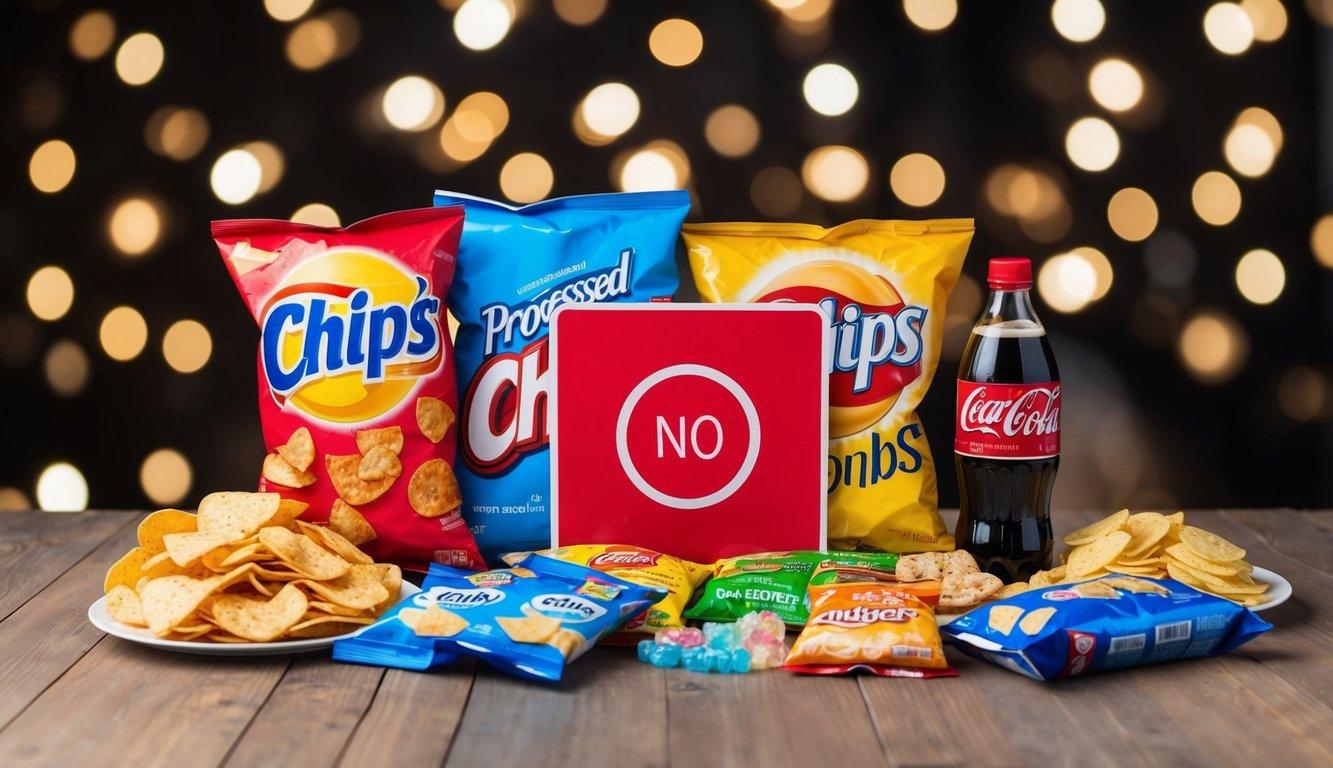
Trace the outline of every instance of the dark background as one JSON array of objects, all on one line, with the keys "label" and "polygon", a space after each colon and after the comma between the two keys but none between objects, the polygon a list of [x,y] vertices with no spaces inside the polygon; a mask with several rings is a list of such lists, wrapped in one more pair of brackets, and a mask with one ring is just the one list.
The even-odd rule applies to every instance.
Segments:
[{"label": "dark background", "polygon": [[[1080,244],[1102,249],[1115,269],[1110,293],[1078,313],[1059,314],[1037,298],[1066,380],[1065,457],[1055,501],[1063,506],[1333,506],[1330,472],[1329,274],[1311,254],[1311,227],[1330,207],[1330,35],[1300,2],[1285,2],[1289,25],[1281,39],[1226,57],[1210,46],[1201,29],[1208,2],[1116,2],[1105,0],[1107,26],[1088,44],[1068,42],[1051,26],[1050,2],[962,0],[956,21],[940,33],[925,33],[906,18],[901,3],[844,0],[800,34],[763,0],[664,2],[617,0],[589,27],[563,23],[546,0],[518,2],[515,25],[495,48],[471,52],[452,33],[453,1],[319,2],[300,21],[278,22],[255,0],[227,2],[119,2],[106,6],[116,21],[116,44],[99,59],[80,61],[67,44],[72,23],[96,4],[53,2],[6,3],[1,14],[4,194],[0,206],[0,396],[4,411],[0,501],[32,501],[37,477],[52,461],[70,461],[87,479],[92,507],[146,507],[139,465],[156,448],[171,447],[185,456],[194,474],[186,505],[207,491],[251,485],[263,454],[255,408],[254,327],[207,234],[210,218],[285,217],[311,200],[330,204],[346,223],[383,211],[427,205],[436,186],[499,198],[498,170],[516,152],[539,152],[554,168],[553,196],[615,189],[611,166],[620,154],[657,138],[675,141],[689,158],[694,220],[765,219],[750,198],[753,177],[773,165],[797,171],[808,152],[826,143],[853,146],[871,163],[869,188],[850,204],[824,203],[807,191],[793,218],[827,224],[852,218],[976,216],[978,231],[965,270],[976,287],[991,255],[1031,255],[1038,263]],[[449,112],[466,93],[494,90],[509,104],[510,125],[483,156],[459,168],[423,162],[417,148],[440,130],[408,135],[372,119],[385,86],[413,72],[440,86]],[[985,181],[1006,162],[1040,170],[1057,184],[1073,215],[1066,232],[1037,241],[987,202]],[[1157,232],[1186,242],[1183,284],[1162,286],[1148,272],[1144,244],[1120,240],[1107,224],[1106,201],[1128,185],[1148,190],[1160,210]],[[1183,365],[1176,349],[1182,322],[1204,309],[1234,318],[1248,342],[1248,356],[1233,377],[1206,384]],[[973,289],[954,307],[949,341],[922,414],[940,467],[942,505],[958,502],[951,466],[952,376],[978,298]],[[285,156],[285,170],[274,188],[237,207],[220,202],[209,186],[210,167],[222,152],[254,139],[272,142]],[[587,147],[572,131],[570,115],[589,88],[610,80],[628,83],[642,100],[634,128],[605,147]],[[1229,171],[1221,142],[1238,111],[1261,105],[1279,118],[1285,139],[1271,172],[1251,180]],[[345,55],[314,71],[299,71],[284,56],[285,40],[299,22],[340,8],[356,20],[358,40]],[[160,156],[145,146],[145,121],[164,104],[201,110],[211,129],[203,151],[183,162]],[[144,257],[124,258],[107,241],[107,217],[117,202],[133,194],[154,199],[163,217],[163,236]],[[1109,55],[1132,60],[1148,84],[1143,104],[1127,113],[1107,113],[1087,93],[1088,68]],[[1104,173],[1081,171],[1064,154],[1065,129],[1087,114],[1106,118],[1120,132],[1121,155]],[[820,117],[802,100],[801,81],[811,65],[840,62],[858,78],[861,98],[846,116]],[[901,204],[886,183],[890,166],[908,152],[930,153],[948,174],[943,197],[923,209]],[[744,159],[724,159],[704,141],[703,120],[725,103],[743,104],[758,117],[763,138]],[[1241,254],[1259,246],[1276,252],[1286,268],[1286,288],[1274,303],[1258,307],[1239,295],[1232,273]],[[1190,207],[1190,185],[1209,169],[1225,170],[1240,183],[1244,207],[1227,227],[1205,225]],[[196,318],[210,330],[214,354],[196,374],[177,374],[162,360],[162,333],[181,318]],[[133,361],[115,362],[98,345],[100,318],[120,303],[138,308],[148,322],[149,344]],[[648,51],[649,30],[671,16],[692,20],[705,37],[701,58],[684,68],[663,66]],[[25,300],[25,285],[38,266],[65,268],[76,286],[71,311],[53,323],[35,319]],[[165,66],[150,83],[132,88],[117,78],[113,60],[121,39],[149,30],[166,46]],[[55,195],[35,190],[26,170],[33,151],[50,137],[69,141],[78,156],[74,180]],[[86,385],[70,397],[54,394],[43,372],[45,355],[61,339],[80,344],[91,366]]]}]

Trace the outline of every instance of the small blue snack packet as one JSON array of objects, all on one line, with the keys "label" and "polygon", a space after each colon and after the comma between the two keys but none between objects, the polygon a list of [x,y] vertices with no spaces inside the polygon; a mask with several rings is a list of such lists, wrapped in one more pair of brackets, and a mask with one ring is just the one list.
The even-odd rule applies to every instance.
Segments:
[{"label": "small blue snack packet", "polygon": [[359,635],[334,643],[334,660],[422,670],[469,654],[501,670],[528,679],[555,681],[561,679],[565,666],[618,626],[666,596],[666,589],[636,585],[590,568],[530,553],[510,567],[480,573],[438,564],[431,565],[420,592],[402,601]]},{"label": "small blue snack packet", "polygon": [[1202,592],[1178,581],[1115,574],[1088,581],[1039,588],[977,607],[939,629],[948,643],[971,655],[1039,680],[1216,655],[1231,651],[1273,627],[1248,609],[1225,598]]},{"label": "small blue snack packet", "polygon": [[634,303],[671,301],[678,285],[675,253],[682,221],[690,207],[689,193],[681,190],[584,195],[549,199],[519,207],[468,195],[437,190],[435,206],[464,204],[465,217],[448,307],[460,323],[455,346],[459,397],[458,426],[460,460],[455,469],[463,500],[462,515],[474,533],[484,558],[494,564],[504,552],[541,550],[550,546],[550,476],[548,419],[548,336],[550,315],[563,304]]}]

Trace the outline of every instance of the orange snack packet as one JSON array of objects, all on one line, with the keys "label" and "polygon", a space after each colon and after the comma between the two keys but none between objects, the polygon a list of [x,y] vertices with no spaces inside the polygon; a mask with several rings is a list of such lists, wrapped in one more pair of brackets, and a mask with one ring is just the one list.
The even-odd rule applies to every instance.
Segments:
[{"label": "orange snack packet", "polygon": [[942,642],[931,604],[938,601],[939,582],[918,582],[904,585],[877,582],[820,585],[809,587],[810,617],[804,629],[794,642],[783,668],[795,672],[813,674],[842,674],[859,670],[883,676],[928,677],[957,675],[944,656]]}]

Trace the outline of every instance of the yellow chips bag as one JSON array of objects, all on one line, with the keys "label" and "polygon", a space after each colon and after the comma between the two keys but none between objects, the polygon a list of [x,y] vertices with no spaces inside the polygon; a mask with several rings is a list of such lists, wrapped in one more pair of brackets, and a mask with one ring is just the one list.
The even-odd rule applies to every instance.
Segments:
[{"label": "yellow chips bag", "polygon": [[954,542],[937,513],[936,470],[924,432],[915,411],[930,384],[938,360],[947,297],[957,279],[974,230],[970,218],[926,221],[855,220],[832,228],[790,223],[731,223],[687,224],[683,229],[693,275],[702,297],[709,302],[787,302],[817,304],[828,318],[832,354],[829,391],[828,536],[830,549],[870,548],[896,552],[951,550]]}]

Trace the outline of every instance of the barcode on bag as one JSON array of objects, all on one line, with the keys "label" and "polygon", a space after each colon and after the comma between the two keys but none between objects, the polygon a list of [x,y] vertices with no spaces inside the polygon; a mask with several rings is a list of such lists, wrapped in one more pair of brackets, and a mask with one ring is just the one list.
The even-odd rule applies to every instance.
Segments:
[{"label": "barcode on bag", "polygon": [[1146,641],[1146,636],[1142,634],[1112,638],[1108,650],[1108,655],[1140,651],[1145,647]]},{"label": "barcode on bag", "polygon": [[909,658],[930,659],[933,655],[932,649],[907,646],[893,646],[891,649],[891,655],[896,658]]},{"label": "barcode on bag", "polygon": [[1173,623],[1161,625],[1155,627],[1155,644],[1160,644],[1188,640],[1191,635],[1191,621],[1182,621]]}]

